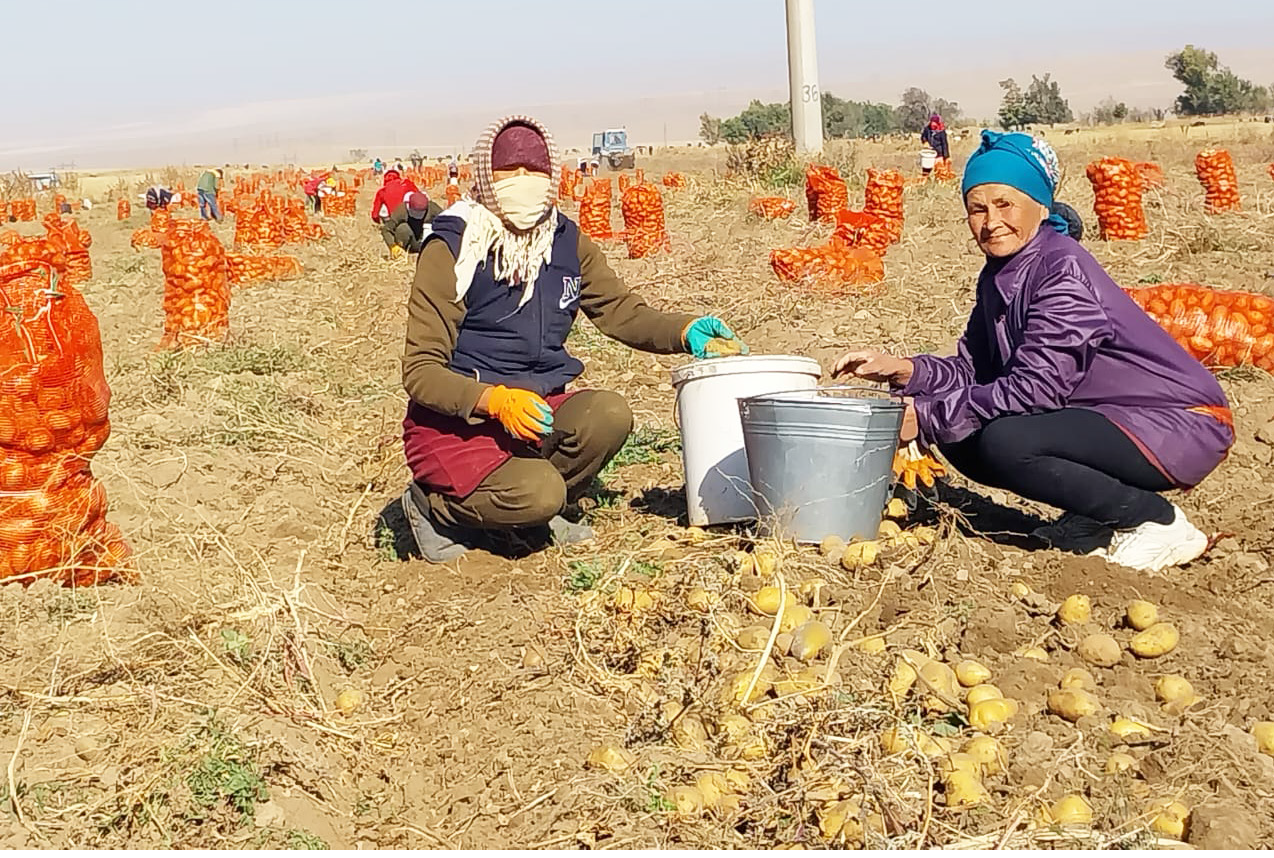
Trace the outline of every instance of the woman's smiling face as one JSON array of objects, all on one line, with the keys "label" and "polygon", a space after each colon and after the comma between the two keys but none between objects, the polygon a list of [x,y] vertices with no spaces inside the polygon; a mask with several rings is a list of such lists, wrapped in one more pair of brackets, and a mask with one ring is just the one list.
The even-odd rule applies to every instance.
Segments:
[{"label": "woman's smiling face", "polygon": [[1007,257],[1016,253],[1033,238],[1049,215],[1047,208],[1018,189],[1005,184],[987,183],[971,188],[966,197],[967,220],[975,242],[986,255],[992,257]]}]

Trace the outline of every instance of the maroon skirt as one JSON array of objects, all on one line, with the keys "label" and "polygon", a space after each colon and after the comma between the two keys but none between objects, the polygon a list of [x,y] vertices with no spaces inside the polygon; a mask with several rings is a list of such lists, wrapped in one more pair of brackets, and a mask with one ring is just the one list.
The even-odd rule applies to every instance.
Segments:
[{"label": "maroon skirt", "polygon": [[[472,424],[462,418],[445,415],[410,401],[403,425],[404,455],[415,479],[426,490],[458,498],[465,498],[491,473],[515,455],[538,455],[539,444],[525,442],[513,437],[494,419]],[[555,410],[577,391],[545,396],[551,408]]]}]

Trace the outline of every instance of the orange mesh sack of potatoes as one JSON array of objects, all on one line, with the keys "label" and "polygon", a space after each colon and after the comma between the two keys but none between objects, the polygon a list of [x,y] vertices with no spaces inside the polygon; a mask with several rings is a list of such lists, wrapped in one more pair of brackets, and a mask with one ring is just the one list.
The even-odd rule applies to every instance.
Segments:
[{"label": "orange mesh sack of potatoes", "polygon": [[1159,284],[1154,286],[1126,290],[1132,299],[1194,357],[1209,366],[1223,368],[1249,364],[1274,373],[1274,298],[1253,293],[1221,291],[1197,284]]},{"label": "orange mesh sack of potatoes", "polygon": [[131,204],[129,200],[125,199],[120,199],[117,204],[117,220],[121,221],[129,219],[131,216]]},{"label": "orange mesh sack of potatoes", "polygon": [[848,192],[846,184],[835,167],[817,165],[809,165],[806,171],[806,195],[810,221],[833,222],[838,211],[848,207]]},{"label": "orange mesh sack of potatoes", "polygon": [[14,220],[21,222],[31,222],[36,220],[37,214],[36,201],[29,198],[27,199],[13,200],[10,205],[10,213]]},{"label": "orange mesh sack of potatoes", "polygon": [[1236,211],[1241,208],[1235,169],[1232,157],[1226,150],[1215,150],[1209,149],[1199,152],[1195,159],[1196,174],[1205,191],[1205,207],[1209,212]]},{"label": "orange mesh sack of potatoes", "polygon": [[609,179],[598,179],[593,181],[580,203],[579,212],[579,225],[582,231],[591,238],[597,241],[609,239],[612,235],[611,222],[612,194]]},{"label": "orange mesh sack of potatoes", "polygon": [[940,158],[936,160],[932,175],[935,180],[942,182],[951,182],[956,180],[957,176],[949,158]]},{"label": "orange mesh sack of potatoes", "polygon": [[[292,207],[284,208],[282,200],[265,192],[251,205],[240,208],[235,215],[234,243],[238,246],[276,248],[285,243],[285,237],[289,231],[288,223],[291,222],[290,232],[299,236],[301,228],[296,222],[296,209]],[[326,199],[323,204],[326,212]]]},{"label": "orange mesh sack of potatoes", "polygon": [[62,282],[67,285],[81,285],[92,278],[92,267],[88,249],[92,243],[92,236],[84,230],[73,219],[53,213],[46,215],[43,221],[48,239],[63,250],[66,260],[66,270]]},{"label": "orange mesh sack of potatoes", "polygon": [[283,280],[300,275],[303,269],[299,260],[291,255],[261,256],[226,252],[227,274],[230,284],[241,284],[271,280]]},{"label": "orange mesh sack of potatoes", "polygon": [[860,294],[864,291],[853,287],[878,283],[884,278],[884,263],[877,254],[866,248],[851,248],[835,242],[819,247],[800,247],[771,250],[771,266],[777,276],[784,282],[800,283],[821,294]]},{"label": "orange mesh sack of potatoes", "polygon": [[748,209],[750,213],[767,220],[772,220],[789,217],[795,212],[796,206],[792,201],[782,197],[774,196],[754,197],[749,203]]},{"label": "orange mesh sack of potatoes", "polygon": [[665,227],[664,209],[661,195],[655,186],[645,183],[632,185],[622,196],[621,209],[624,221],[629,258],[642,258],[662,249],[668,249],[668,238]]},{"label": "orange mesh sack of potatoes", "polygon": [[576,180],[575,175],[575,171],[565,166],[561,167],[561,174],[558,189],[558,202],[559,204],[573,199],[573,193]]},{"label": "orange mesh sack of potatoes", "polygon": [[162,241],[162,266],[165,277],[163,304],[165,319],[160,348],[180,348],[222,341],[227,333],[230,296],[226,252],[205,221],[181,220],[174,222]]},{"label": "orange mesh sack of potatoes", "polygon": [[448,184],[445,189],[445,196],[446,204],[448,208],[459,202],[462,197],[462,192],[458,184]]},{"label": "orange mesh sack of potatoes", "polygon": [[327,236],[321,225],[308,220],[305,202],[298,199],[289,199],[277,215],[279,223],[279,231],[277,236],[270,237],[270,241],[276,239],[282,243],[301,244],[321,239]]},{"label": "orange mesh sack of potatoes", "polygon": [[887,222],[878,215],[856,210],[846,209],[837,213],[836,218],[837,225],[832,236],[833,242],[837,242],[847,247],[862,247],[871,250],[879,256],[883,256],[892,242],[892,232]]},{"label": "orange mesh sack of potatoes", "polygon": [[136,230],[132,233],[130,244],[134,249],[143,248],[159,248],[161,244],[163,235],[171,223],[171,213],[165,209],[156,209],[151,211],[150,227]]},{"label": "orange mesh sack of potatoes", "polygon": [[110,392],[104,374],[98,322],[76,289],[58,280],[58,270],[44,262],[15,260],[7,252],[0,255],[0,300],[9,311],[0,315],[0,457],[0,582],[29,584],[39,578],[50,578],[66,585],[85,586],[117,578],[135,580],[128,563],[130,553],[118,529],[106,521],[106,495],[92,475],[89,464],[110,433],[108,414]]},{"label": "orange mesh sack of potatoes", "polygon": [[351,192],[338,190],[322,198],[321,209],[323,214],[329,216],[355,216],[355,210],[356,196]]},{"label": "orange mesh sack of potatoes", "polygon": [[898,242],[901,238],[903,227],[903,200],[905,181],[903,174],[896,170],[877,170],[870,167],[867,172],[864,213],[877,216],[885,224],[892,244]]},{"label": "orange mesh sack of potatoes", "polygon": [[1145,161],[1147,162],[1135,162],[1134,167],[1142,180],[1142,185],[1144,189],[1160,188],[1164,186],[1164,173],[1162,167],[1157,163]]},{"label": "orange mesh sack of potatoes", "polygon": [[1086,173],[1095,193],[1094,210],[1098,218],[1102,240],[1141,240],[1149,232],[1142,203],[1142,176],[1134,163],[1126,159],[1114,157],[1107,157],[1087,164]]},{"label": "orange mesh sack of potatoes", "polygon": [[683,189],[688,186],[688,182],[684,174],[677,172],[669,172],[662,177],[662,182],[664,186],[672,189]]}]

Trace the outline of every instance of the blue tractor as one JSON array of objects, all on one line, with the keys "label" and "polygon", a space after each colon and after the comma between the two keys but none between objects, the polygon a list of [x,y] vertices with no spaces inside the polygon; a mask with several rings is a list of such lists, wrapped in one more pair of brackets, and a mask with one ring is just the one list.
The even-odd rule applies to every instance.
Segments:
[{"label": "blue tractor", "polygon": [[635,167],[635,154],[628,144],[627,133],[625,129],[610,129],[602,132],[594,133],[592,143],[592,156],[600,162],[605,162],[612,169],[616,170],[631,169]]}]

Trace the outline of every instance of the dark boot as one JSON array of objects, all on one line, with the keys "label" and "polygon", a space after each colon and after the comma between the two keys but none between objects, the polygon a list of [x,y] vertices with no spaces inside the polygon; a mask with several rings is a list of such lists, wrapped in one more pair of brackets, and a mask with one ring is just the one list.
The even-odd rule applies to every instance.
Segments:
[{"label": "dark boot", "polygon": [[401,499],[401,505],[419,552],[424,559],[432,563],[445,563],[458,558],[467,552],[467,547],[461,540],[462,534],[458,531],[443,527],[435,523],[425,507],[414,496],[421,490],[413,483],[404,493]]}]

